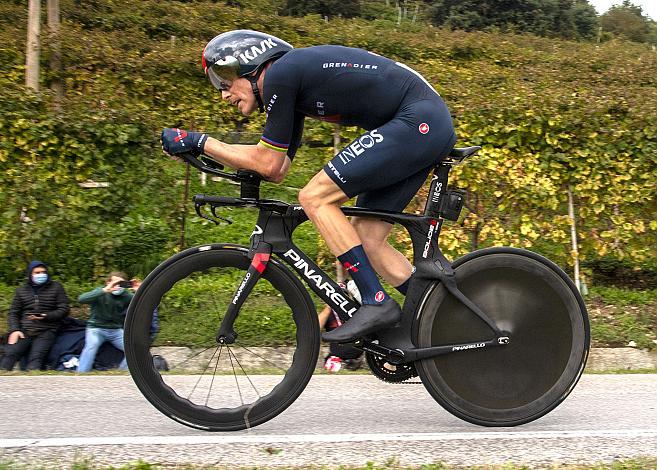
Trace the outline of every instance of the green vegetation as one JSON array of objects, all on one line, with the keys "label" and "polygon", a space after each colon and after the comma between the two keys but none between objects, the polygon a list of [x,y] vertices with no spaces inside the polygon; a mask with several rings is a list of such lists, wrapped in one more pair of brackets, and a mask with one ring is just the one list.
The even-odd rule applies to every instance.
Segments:
[{"label": "green vegetation", "polygon": [[[61,1],[63,26],[60,34],[63,70],[56,75],[67,84],[61,113],[53,110],[49,92],[36,96],[25,92],[23,75],[26,10],[22,4],[7,1],[0,6],[0,64],[3,93],[0,99],[0,207],[0,280],[13,285],[28,260],[39,257],[52,264],[60,278],[88,282],[116,267],[141,275],[182,246],[215,240],[247,241],[253,219],[232,212],[239,224],[212,228],[199,220],[183,196],[184,166],[161,156],[157,135],[162,127],[174,125],[206,130],[232,141],[255,142],[264,116],[245,120],[223,102],[206,82],[198,63],[199,52],[208,39],[225,29],[261,27],[262,11],[269,11],[270,3],[257,0],[225,4],[209,1],[183,2],[145,0],[126,8],[126,1],[87,2]],[[654,263],[650,248],[657,243],[657,225],[654,206],[657,103],[657,55],[646,46],[615,40],[597,44],[541,38],[525,34],[448,31],[406,21],[399,24],[383,15],[374,20],[332,18],[329,26],[317,15],[301,18],[269,15],[268,29],[299,47],[332,42],[364,48],[401,60],[422,72],[442,94],[453,112],[461,144],[485,144],[482,153],[457,172],[457,184],[469,191],[463,220],[447,229],[443,247],[454,258],[476,247],[503,244],[535,248],[565,266],[571,262],[566,190],[572,189],[577,210],[581,254],[586,260],[605,255],[638,263]],[[297,191],[331,154],[333,126],[308,120],[303,146],[284,188],[265,184],[265,196],[294,200]],[[202,187],[192,171],[190,192],[236,194],[236,187],[222,181]],[[308,223],[296,235],[311,246],[311,253],[331,262]],[[54,45],[44,36],[42,86],[47,87],[55,75],[45,65]],[[109,182],[110,188],[83,189],[78,184],[88,180]],[[345,127],[341,132],[344,142],[354,137],[359,130]],[[418,211],[424,199],[422,193],[409,209]],[[396,243],[409,246],[401,233]],[[183,213],[186,223],[181,237]]]},{"label": "green vegetation", "polygon": [[[600,44],[538,37],[526,33],[468,32],[430,27],[407,16],[398,23],[393,5],[384,8],[384,2],[360,2],[361,12],[353,18],[331,16],[328,24],[318,14],[303,17],[277,16],[270,8],[276,4],[283,15],[285,3],[256,0],[236,2],[162,0],[85,2],[62,0],[62,71],[49,70],[47,62],[54,49],[53,39],[44,34],[42,49],[42,94],[32,95],[23,87],[27,9],[21,1],[0,4],[0,188],[0,316],[5,314],[28,260],[41,259],[52,265],[55,277],[64,281],[71,298],[99,283],[109,270],[118,268],[143,277],[159,262],[188,245],[224,241],[247,243],[257,215],[251,211],[227,209],[222,213],[236,223],[217,227],[197,217],[188,198],[184,200],[185,167],[161,155],[158,139],[161,128],[173,125],[204,130],[232,142],[255,143],[264,121],[262,114],[246,120],[224,103],[205,79],[198,58],[204,43],[219,32],[236,28],[261,28],[263,12],[267,12],[268,30],[300,47],[331,42],[365,48],[404,62],[421,72],[437,88],[453,112],[460,145],[482,144],[483,152],[455,172],[455,185],[468,190],[466,207],[458,223],[446,225],[441,246],[452,259],[474,249],[494,245],[523,246],[546,255],[568,270],[572,264],[567,191],[571,189],[575,201],[580,255],[585,262],[584,271],[596,286],[627,280],[623,287],[655,288],[651,277],[657,270],[653,247],[657,245],[657,206],[654,202],[657,168],[657,54],[647,45],[604,37]],[[617,311],[592,316],[594,339],[600,344],[652,346],[655,335],[654,293],[623,293],[595,288],[591,292],[605,304],[618,305]],[[308,119],[302,147],[285,186],[264,184],[263,196],[295,201],[298,190],[332,154],[333,126]],[[334,260],[309,223],[295,231],[296,242],[327,269]],[[202,186],[195,171],[190,172],[189,193],[237,195],[237,187],[222,180]],[[47,88],[56,77],[65,82],[66,95],[59,112]],[[289,332],[271,322],[264,328],[275,333],[262,344],[289,341]],[[396,230],[394,244],[410,255],[407,233]],[[426,195],[425,187],[407,210],[420,211]],[[358,135],[359,129],[341,128],[343,143]],[[81,188],[80,182],[109,182],[109,188]],[[596,275],[604,269],[613,274],[598,282]],[[276,318],[259,312],[257,318]]]},{"label": "green vegetation", "polygon": [[597,347],[619,347],[631,345],[639,348],[657,350],[657,290],[640,291],[607,287],[598,287],[592,289],[587,299],[587,306],[591,324],[592,346]]},{"label": "green vegetation", "polygon": [[505,31],[532,33],[542,36],[553,36],[565,38],[593,38],[597,33],[598,20],[594,7],[587,2],[581,1],[537,0],[509,0],[492,5],[478,0],[459,1],[453,0],[438,0],[431,3],[428,15],[434,25],[469,31],[496,28]]},{"label": "green vegetation", "polygon": [[[159,308],[160,314],[161,330],[155,342],[155,346],[177,346],[200,347],[212,344],[219,318],[223,316],[238,283],[237,272],[233,272],[231,277],[207,276],[192,278],[178,283],[163,299]],[[625,347],[631,344],[640,349],[657,350],[657,290],[640,291],[607,287],[592,288],[586,299],[590,319],[593,347]],[[253,346],[267,346],[293,344],[296,330],[288,308],[274,293],[270,284],[266,282],[259,282],[256,289],[249,298],[241,311],[236,327],[240,335],[241,344]],[[92,287],[66,283],[66,289],[74,303],[73,316],[84,319],[87,315],[87,307],[78,306],[75,302],[76,296]],[[7,287],[2,289],[1,301],[8,306],[14,291]],[[6,309],[0,307],[0,325],[6,324]],[[319,312],[322,304],[316,299]]]}]

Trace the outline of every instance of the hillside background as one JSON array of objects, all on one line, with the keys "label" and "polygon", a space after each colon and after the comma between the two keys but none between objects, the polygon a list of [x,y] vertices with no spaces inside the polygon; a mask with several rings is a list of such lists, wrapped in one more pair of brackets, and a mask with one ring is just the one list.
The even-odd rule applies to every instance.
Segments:
[{"label": "hillside background", "polygon": [[[23,279],[25,265],[34,258],[49,262],[56,277],[64,281],[72,298],[116,268],[143,277],[159,262],[184,247],[220,240],[247,244],[256,214],[236,210],[223,213],[236,223],[216,227],[198,218],[185,194],[186,168],[162,155],[158,136],[163,127],[176,126],[205,131],[232,142],[256,143],[265,118],[261,115],[246,119],[224,103],[203,76],[199,56],[206,42],[220,32],[237,28],[265,30],[299,47],[331,43],[364,48],[403,62],[421,72],[439,91],[452,111],[460,146],[482,145],[484,150],[455,172],[454,185],[467,191],[467,204],[458,222],[446,225],[441,246],[451,259],[477,248],[495,245],[524,247],[545,254],[572,274],[574,260],[568,202],[570,192],[575,210],[579,256],[588,290],[610,286],[647,290],[640,302],[653,302],[657,280],[657,205],[655,201],[657,152],[657,26],[628,1],[599,17],[585,0],[503,1],[499,10],[482,1],[395,2],[391,0],[326,2],[246,1],[60,0],[62,23],[58,38],[42,30],[40,94],[25,88],[26,1],[0,3],[0,312],[5,313],[15,285]],[[307,120],[304,143],[283,186],[264,185],[264,196],[295,201],[298,190],[333,155],[333,125]],[[329,268],[333,259],[308,223],[295,233],[297,243]],[[202,186],[198,173],[190,172],[188,192],[237,195],[237,187],[218,180]],[[649,347],[655,336],[655,313],[642,320],[641,342]],[[356,128],[340,128],[343,146],[360,132]],[[62,70],[49,68],[50,58],[60,48]],[[421,211],[426,187],[407,210]],[[407,234],[398,230],[395,243],[407,250]],[[64,96],[58,99],[51,89],[55,83],[63,84]],[[109,187],[82,187],[91,181],[109,183]]]}]

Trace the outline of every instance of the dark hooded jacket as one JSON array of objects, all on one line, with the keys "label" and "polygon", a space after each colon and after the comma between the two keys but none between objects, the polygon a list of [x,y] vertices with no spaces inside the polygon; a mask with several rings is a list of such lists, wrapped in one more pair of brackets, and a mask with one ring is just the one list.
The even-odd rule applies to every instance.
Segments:
[{"label": "dark hooded jacket", "polygon": [[[8,315],[8,322],[9,332],[20,331],[31,337],[47,330],[55,330],[59,327],[61,320],[69,314],[69,302],[63,286],[58,282],[51,280],[50,275],[44,284],[36,285],[31,278],[31,271],[38,266],[48,267],[43,262],[33,261],[28,265],[27,274],[27,282],[16,290]],[[31,321],[26,317],[32,313],[46,313],[45,319]]]}]

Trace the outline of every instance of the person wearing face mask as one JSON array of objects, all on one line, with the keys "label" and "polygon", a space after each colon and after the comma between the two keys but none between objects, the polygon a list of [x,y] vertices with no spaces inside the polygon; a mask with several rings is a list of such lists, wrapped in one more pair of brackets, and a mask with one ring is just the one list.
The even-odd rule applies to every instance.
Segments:
[{"label": "person wearing face mask", "polygon": [[69,313],[69,305],[68,298],[62,285],[58,282],[51,279],[46,264],[36,260],[29,263],[27,270],[27,282],[17,289],[8,314],[8,320],[9,334],[5,353],[0,364],[0,368],[10,371],[23,356],[27,355],[26,370],[40,370],[44,360],[56,338],[57,330],[61,322]]},{"label": "person wearing face mask", "polygon": [[[90,304],[90,313],[85,334],[85,344],[79,358],[78,372],[88,372],[92,370],[98,350],[103,343],[109,342],[120,351],[124,351],[123,338],[123,326],[126,310],[133,296],[133,282],[128,280],[126,273],[114,271],[110,273],[104,287],[98,287],[91,291],[80,295],[78,300],[81,304]],[[127,369],[125,357],[119,366],[120,369]]]}]

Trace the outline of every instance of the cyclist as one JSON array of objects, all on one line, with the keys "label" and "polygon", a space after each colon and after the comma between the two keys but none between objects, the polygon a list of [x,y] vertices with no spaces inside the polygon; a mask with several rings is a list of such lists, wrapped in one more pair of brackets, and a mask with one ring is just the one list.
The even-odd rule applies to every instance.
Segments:
[{"label": "cyclist", "polygon": [[281,182],[287,173],[300,143],[305,117],[360,127],[366,131],[355,139],[325,165],[299,193],[299,202],[332,251],[350,273],[362,295],[363,304],[349,321],[322,336],[323,340],[346,342],[397,323],[401,314],[400,306],[383,290],[375,272],[403,293],[407,290],[412,264],[386,241],[393,226],[380,220],[352,218],[351,224],[339,207],[350,198],[358,196],[357,205],[371,209],[403,211],[437,162],[449,153],[456,140],[450,114],[441,97],[421,75],[405,65],[364,50],[333,45],[326,45],[295,49],[288,43],[270,34],[247,30],[225,32],[212,39],[203,50],[202,65],[210,81],[221,92],[222,97],[247,117],[257,109],[268,114],[260,142],[254,145],[231,145],[210,137],[203,133],[167,128],[162,133],[163,150],[170,155],[191,152],[196,155],[203,153],[229,167],[256,171],[269,181]]}]

